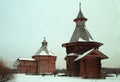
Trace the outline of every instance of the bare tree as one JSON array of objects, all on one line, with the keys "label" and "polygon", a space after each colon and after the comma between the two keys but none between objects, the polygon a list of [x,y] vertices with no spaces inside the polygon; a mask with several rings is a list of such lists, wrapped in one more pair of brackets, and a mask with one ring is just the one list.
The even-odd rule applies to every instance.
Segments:
[{"label": "bare tree", "polygon": [[7,62],[2,58],[0,58],[0,82],[8,82],[6,81],[10,80],[14,78],[12,70],[7,64]]}]

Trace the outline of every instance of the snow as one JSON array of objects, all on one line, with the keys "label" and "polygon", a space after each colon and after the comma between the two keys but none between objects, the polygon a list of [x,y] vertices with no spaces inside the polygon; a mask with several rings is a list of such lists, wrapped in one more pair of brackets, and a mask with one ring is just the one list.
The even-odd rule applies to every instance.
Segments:
[{"label": "snow", "polygon": [[26,60],[35,61],[35,59],[29,58],[18,58],[18,60]]},{"label": "snow", "polygon": [[92,51],[95,49],[92,49],[88,51],[83,54],[78,56],[74,61],[75,61],[79,60],[87,55]]},{"label": "snow", "polygon": [[66,56],[77,56],[79,55],[75,53],[71,53]]},{"label": "snow", "polygon": [[44,51],[40,51],[42,52],[39,54],[36,55],[50,55],[48,54]]},{"label": "snow", "polygon": [[87,55],[95,49],[92,49],[82,54],[71,53],[66,56],[79,56],[73,61],[75,61],[79,60]]},{"label": "snow", "polygon": [[54,53],[50,51],[49,50],[49,55],[54,55]]},{"label": "snow", "polygon": [[36,55],[55,55],[50,51],[48,50],[46,46],[42,46],[35,54]]},{"label": "snow", "polygon": [[38,55],[48,55],[46,56],[50,55],[53,55],[53,53],[49,51],[47,54],[46,51],[43,50],[43,52],[42,50],[40,54],[35,54]]},{"label": "snow", "polygon": [[48,75],[44,76],[38,75],[31,75],[19,74],[15,74],[15,79],[8,82],[27,82],[25,81],[30,82],[120,82],[120,76],[116,77],[109,77],[105,79],[84,79],[80,77],[73,77],[63,76],[65,77],[61,76],[55,76],[54,78],[54,75]]}]

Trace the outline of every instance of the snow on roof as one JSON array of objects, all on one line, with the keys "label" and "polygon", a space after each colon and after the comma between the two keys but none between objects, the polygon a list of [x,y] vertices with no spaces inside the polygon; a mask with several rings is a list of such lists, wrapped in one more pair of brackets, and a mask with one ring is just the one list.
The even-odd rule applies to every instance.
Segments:
[{"label": "snow on roof", "polygon": [[35,59],[29,58],[18,58],[18,60],[24,60],[35,61]]},{"label": "snow on roof", "polygon": [[73,61],[75,61],[79,60],[87,55],[92,51],[95,49],[92,49],[86,52],[81,55],[77,55],[79,56]]},{"label": "snow on roof", "polygon": [[75,53],[71,53],[66,56],[77,56],[79,55]]},{"label": "snow on roof", "polygon": [[36,55],[55,55],[53,53],[48,50],[47,45],[46,43],[48,42],[44,39],[44,42],[43,40],[42,45],[39,49],[35,54]]},{"label": "snow on roof", "polygon": [[47,54],[46,51],[42,50],[44,51],[42,51],[39,53],[34,55],[53,55],[53,53],[49,51],[48,52]]},{"label": "snow on roof", "polygon": [[49,50],[49,55],[54,55],[54,53],[50,51]]},{"label": "snow on roof", "polygon": [[50,55],[44,51],[42,51],[38,54],[35,55]]},{"label": "snow on roof", "polygon": [[47,47],[43,47],[45,48],[41,47],[35,54],[36,55],[54,55],[52,52],[47,49]]}]

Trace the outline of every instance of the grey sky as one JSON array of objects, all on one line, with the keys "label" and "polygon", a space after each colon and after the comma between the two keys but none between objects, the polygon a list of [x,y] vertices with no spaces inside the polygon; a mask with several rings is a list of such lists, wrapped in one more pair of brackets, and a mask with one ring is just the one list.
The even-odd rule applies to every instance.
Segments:
[{"label": "grey sky", "polygon": [[0,0],[0,56],[10,59],[11,61],[15,61],[18,57],[27,57],[29,58],[36,53],[36,52],[41,46],[41,41],[42,43],[44,36],[48,42],[48,48],[57,56],[57,67],[65,67],[65,62],[64,58],[66,55],[65,48],[61,47],[62,43],[68,43],[70,39],[75,28],[75,24],[73,21],[76,17],[78,13],[79,9],[79,2],[83,3],[82,4],[82,11],[84,15],[88,20],[86,23],[86,27],[89,31],[94,39],[94,40],[99,42],[104,43],[104,45],[100,47],[100,50],[110,58],[106,60],[103,60],[103,66],[106,67],[120,67],[119,61],[120,53],[120,31],[120,5],[119,7],[120,0],[58,0],[28,0]]}]

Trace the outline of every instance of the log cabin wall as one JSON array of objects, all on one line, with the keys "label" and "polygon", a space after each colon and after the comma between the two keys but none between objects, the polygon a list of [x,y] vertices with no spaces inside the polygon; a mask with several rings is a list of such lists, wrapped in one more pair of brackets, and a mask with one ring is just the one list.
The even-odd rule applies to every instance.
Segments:
[{"label": "log cabin wall", "polygon": [[56,62],[55,64],[56,58],[56,56],[34,56],[32,57],[36,60],[35,61],[23,60],[19,60],[20,65],[18,65],[17,69],[18,73],[22,73],[33,74],[51,74],[55,73],[56,67]]},{"label": "log cabin wall", "polygon": [[82,42],[78,41],[80,42],[76,42],[61,44],[63,45],[61,46],[66,48],[66,53],[68,54],[73,53],[82,54],[87,51],[93,48],[97,49],[102,45],[104,44],[97,42]]},{"label": "log cabin wall", "polygon": [[17,69],[18,73],[35,73],[36,72],[35,67],[36,69],[35,62],[36,61],[32,61],[22,60],[21,62],[20,60],[20,65],[18,67],[18,71]]},{"label": "log cabin wall", "polygon": [[76,56],[68,56],[65,58],[66,62],[67,74],[67,75],[72,76],[78,76],[79,74],[79,62],[74,62],[74,60],[78,57]]},{"label": "log cabin wall", "polygon": [[87,57],[83,59],[80,61],[80,76],[81,76],[85,78],[100,78],[101,76],[101,63],[100,58],[94,58],[96,57],[90,58],[91,57]]},{"label": "log cabin wall", "polygon": [[37,68],[38,66],[37,70],[38,74],[50,74],[48,73],[53,74],[55,72],[56,68],[55,62],[56,60],[56,56],[33,56],[33,59],[34,57],[36,61],[37,59]]}]

